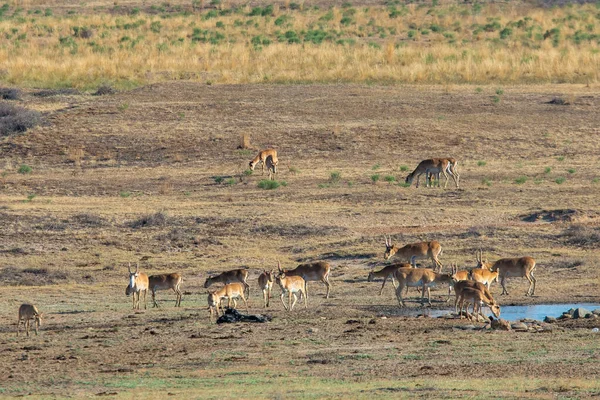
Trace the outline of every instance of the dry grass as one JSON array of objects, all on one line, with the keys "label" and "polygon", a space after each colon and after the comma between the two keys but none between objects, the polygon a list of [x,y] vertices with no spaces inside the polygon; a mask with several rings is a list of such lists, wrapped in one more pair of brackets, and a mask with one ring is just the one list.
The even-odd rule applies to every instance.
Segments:
[{"label": "dry grass", "polygon": [[302,82],[469,83],[519,83],[550,82],[593,83],[598,81],[600,25],[596,8],[591,4],[547,9],[517,3],[513,4],[458,5],[448,4],[433,7],[411,4],[407,6],[289,10],[277,6],[261,15],[247,7],[213,9],[196,13],[144,14],[114,16],[107,10],[96,14],[24,17],[11,8],[0,23],[0,30],[8,43],[0,49],[0,59],[3,65],[3,81],[17,85],[92,88],[109,81],[123,87],[159,81],[186,79],[213,83]]}]

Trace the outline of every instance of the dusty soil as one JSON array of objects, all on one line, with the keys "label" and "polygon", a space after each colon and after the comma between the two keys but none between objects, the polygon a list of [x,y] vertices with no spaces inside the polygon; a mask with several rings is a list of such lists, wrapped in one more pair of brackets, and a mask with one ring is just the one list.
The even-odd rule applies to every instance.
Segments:
[{"label": "dusty soil", "polygon": [[[0,189],[0,318],[0,360],[7,372],[0,375],[0,395],[77,396],[103,395],[125,397],[132,394],[213,397],[462,397],[539,398],[598,394],[599,348],[595,320],[561,322],[545,333],[463,331],[456,328],[469,322],[412,316],[423,311],[415,300],[408,303],[408,311],[399,310],[391,285],[377,296],[381,282],[366,282],[369,269],[383,265],[384,233],[399,243],[437,239],[443,246],[443,265],[474,266],[475,250],[482,248],[488,260],[528,254],[538,260],[536,296],[525,298],[526,280],[514,278],[508,282],[509,296],[500,296],[500,286],[491,288],[500,305],[598,301],[600,219],[598,157],[600,92],[596,86],[505,87],[500,102],[494,102],[496,87],[475,87],[279,86],[211,86],[182,82],[150,86],[109,96],[67,95],[39,97],[28,91],[20,105],[44,112],[46,123],[26,134],[0,141],[2,153]],[[324,285],[309,283],[309,308],[284,312],[275,289],[269,324],[210,325],[203,282],[207,274],[246,265],[251,268],[251,313],[264,312],[255,281],[261,268],[274,268],[278,259],[287,267],[309,260],[328,260],[332,266],[332,298],[324,299]],[[172,293],[159,292],[162,308],[134,313],[124,292],[127,284],[126,262],[138,262],[147,273],[180,271],[184,277],[183,308],[174,309]],[[408,188],[398,185],[421,159],[448,155],[458,159],[462,188]],[[243,173],[257,149],[274,145],[280,153],[279,189],[260,190],[261,172],[248,176]],[[40,336],[15,338],[16,311],[22,302],[33,302],[46,314]],[[433,292],[433,308],[450,308],[442,288]],[[253,150],[238,149],[243,133],[249,135]],[[548,104],[555,97],[569,98],[570,105]],[[32,167],[32,174],[16,173],[23,163]],[[475,378],[494,377],[492,382]]]}]

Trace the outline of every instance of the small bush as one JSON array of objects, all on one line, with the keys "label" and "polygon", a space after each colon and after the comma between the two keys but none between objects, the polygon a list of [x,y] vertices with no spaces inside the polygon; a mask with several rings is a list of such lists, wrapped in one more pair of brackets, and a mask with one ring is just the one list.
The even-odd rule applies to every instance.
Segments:
[{"label": "small bush", "polygon": [[409,167],[405,165],[401,165],[403,166],[400,166],[400,171],[405,172],[409,170]]},{"label": "small bush", "polygon": [[526,182],[527,181],[527,177],[523,176],[519,177],[515,180],[516,185],[517,184],[522,184]]},{"label": "small bush", "polygon": [[482,184],[486,186],[490,187],[492,186],[492,182],[491,180],[487,178],[483,178],[482,180]]},{"label": "small bush", "polygon": [[558,159],[557,160],[560,162],[564,161],[565,157],[564,156],[560,156],[556,158]]},{"label": "small bush", "polygon": [[117,92],[115,90],[111,85],[107,84],[103,84],[99,86],[97,90],[93,95],[98,96],[109,95],[114,94]]},{"label": "small bush", "polygon": [[380,180],[380,175],[378,174],[373,174],[375,175],[371,175],[371,179],[373,183],[375,183]]},{"label": "small bush", "polygon": [[223,182],[224,181],[224,177],[220,176],[215,176],[214,178],[213,176],[213,181],[214,179],[215,183],[219,184]]},{"label": "small bush", "polygon": [[270,180],[264,179],[266,180],[262,180],[258,183],[258,187],[265,190],[270,190],[278,188],[280,185],[280,183],[276,181],[272,180]]},{"label": "small bush", "polygon": [[41,121],[41,114],[37,111],[25,109],[25,108],[6,103],[0,103],[0,137],[4,137],[16,134],[22,133],[38,125]]},{"label": "small bush", "polygon": [[131,196],[132,194],[131,192],[127,191],[120,191],[119,193],[120,197],[125,198],[127,198]]},{"label": "small bush", "polygon": [[233,178],[229,178],[231,179],[226,180],[226,184],[232,186],[236,184],[236,180]]},{"label": "small bush", "polygon": [[373,169],[374,171],[379,169],[381,166],[380,164],[376,164],[372,167],[372,171]]},{"label": "small bush", "polygon": [[146,227],[155,227],[164,226],[167,222],[168,217],[165,213],[161,211],[154,214],[143,216],[127,224],[129,227],[135,229]]},{"label": "small bush", "polygon": [[337,171],[334,171],[330,173],[330,182],[335,183],[339,182],[341,178],[341,173]]},{"label": "small bush", "polygon": [[396,179],[395,177],[391,175],[388,175],[384,177],[384,180],[389,183],[391,183],[395,181]]},{"label": "small bush", "polygon": [[18,89],[12,88],[0,88],[0,98],[6,100],[19,100],[20,98],[20,92]]},{"label": "small bush", "polygon": [[499,95],[499,96],[504,94],[503,89],[499,88],[497,89],[496,90],[496,94]]},{"label": "small bush", "polygon": [[570,168],[569,170],[568,168],[568,173],[571,174],[575,174],[576,170],[572,168]]},{"label": "small bush", "polygon": [[24,164],[20,166],[17,171],[20,174],[24,174],[22,175],[29,174],[32,172],[32,168],[29,166],[25,164]]},{"label": "small bush", "polygon": [[555,179],[555,183],[560,184],[564,183],[566,180],[567,179],[563,177],[559,177]]},{"label": "small bush", "polygon": [[486,165],[487,164],[486,161],[481,160],[477,162],[477,165],[481,167]]},{"label": "small bush", "polygon": [[550,167],[546,167],[544,171],[545,174],[549,174],[551,172],[552,168]]}]

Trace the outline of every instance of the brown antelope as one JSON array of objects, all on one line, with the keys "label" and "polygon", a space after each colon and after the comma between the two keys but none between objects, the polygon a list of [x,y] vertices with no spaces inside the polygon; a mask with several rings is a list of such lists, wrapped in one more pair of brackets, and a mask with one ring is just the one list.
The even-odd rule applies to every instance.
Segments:
[{"label": "brown antelope", "polygon": [[19,309],[18,313],[17,332],[17,337],[19,336],[20,324],[22,320],[26,331],[26,335],[29,336],[30,326],[30,320],[33,319],[34,323],[35,334],[38,335],[38,329],[42,322],[43,314],[39,312],[36,306],[31,304],[22,304]]},{"label": "brown antelope", "polygon": [[269,173],[269,179],[271,180],[275,180],[275,176],[277,172],[277,163],[273,161],[273,157],[272,156],[268,156],[265,162],[267,169]]},{"label": "brown antelope", "polygon": [[479,282],[471,280],[465,280],[461,281],[455,282],[454,287],[456,299],[455,297],[455,312],[459,313],[457,308],[459,301],[460,296],[462,292],[465,288],[469,288],[479,290],[483,292],[486,296],[491,297],[491,294],[485,285]]},{"label": "brown antelope", "polygon": [[[281,289],[281,295],[280,297],[285,310],[291,312],[298,299],[296,294],[298,293],[301,300],[304,296],[304,304],[307,309],[306,281],[300,276],[287,275],[287,271],[285,272],[279,269],[279,272],[274,279]],[[288,297],[288,305],[285,304],[284,297],[287,293]]]},{"label": "brown antelope", "polygon": [[[483,315],[481,308],[481,303],[485,303],[490,309],[497,319],[500,315],[500,307],[493,298],[482,291],[474,288],[470,288],[466,287],[461,291],[459,303],[460,303],[461,317],[462,319],[462,308],[465,301],[471,299],[473,302],[473,317],[479,314]],[[467,306],[466,312],[468,316],[468,304]]]},{"label": "brown antelope", "polygon": [[147,274],[139,272],[139,262],[136,266],[135,272],[132,272],[130,268],[130,263],[128,267],[130,283],[129,282],[130,289],[130,293],[132,293],[133,305],[133,309],[140,309],[140,295],[143,291],[144,303],[144,308],[147,309],[147,302],[146,298],[149,285],[149,279]]},{"label": "brown antelope", "polygon": [[264,306],[265,308],[269,307],[270,300],[271,296],[271,292],[274,280],[274,270],[269,271],[263,270],[263,272],[259,275],[258,280],[259,288],[263,291]]},{"label": "brown antelope", "polygon": [[[459,186],[459,180],[460,176],[457,169],[457,161],[453,158],[442,158],[439,160],[445,160],[448,162],[445,172],[453,177],[457,189]],[[426,175],[426,181],[429,181],[429,185],[433,186],[431,181],[434,179],[434,173],[429,171]],[[439,170],[435,175],[438,183],[439,188],[440,174]],[[446,180],[446,184],[447,186],[448,179],[445,174]]]},{"label": "brown antelope", "polygon": [[507,277],[526,277],[530,284],[525,296],[533,296],[535,291],[536,283],[536,279],[533,274],[533,272],[536,266],[536,261],[531,257],[525,256],[527,257],[515,258],[508,258],[497,260],[490,270],[499,272],[500,283],[501,283],[503,290],[501,295],[509,295],[509,294],[505,286],[505,281]]},{"label": "brown antelope", "polygon": [[262,172],[264,175],[264,169],[268,157],[271,156],[271,161],[275,168],[278,163],[277,150],[270,148],[259,151],[259,152],[255,158],[249,162],[249,169],[254,170],[256,166],[259,162],[262,163]]},{"label": "brown antelope", "polygon": [[481,249],[476,253],[476,260],[477,264],[476,268],[478,268],[490,270],[492,266],[492,265],[487,259],[483,260],[483,253]]},{"label": "brown antelope", "polygon": [[209,292],[208,301],[211,322],[213,318],[213,311],[216,310],[217,318],[219,315],[219,307],[223,312],[221,301],[226,298],[228,299],[228,306],[230,309],[233,301],[233,308],[237,308],[237,298],[241,298],[246,306],[246,312],[249,312],[248,304],[245,295],[246,287],[241,283],[228,283],[222,288],[213,292]]},{"label": "brown antelope", "polygon": [[389,239],[384,236],[386,249],[384,255],[384,259],[387,260],[394,256],[398,257],[404,261],[409,261],[415,265],[414,263],[416,259],[424,259],[431,258],[435,270],[441,272],[443,267],[438,258],[442,251],[441,244],[437,241],[423,242],[408,244],[402,247],[400,247],[391,243],[391,236]]},{"label": "brown antelope", "polygon": [[376,278],[383,277],[383,283],[379,293],[381,297],[383,289],[388,278],[391,278],[392,283],[395,289],[397,288],[397,284],[395,280],[394,275],[395,271],[400,268],[413,268],[413,265],[405,263],[398,263],[396,264],[392,264],[385,267],[378,271],[373,271],[369,272],[367,280],[371,282]]},{"label": "brown antelope", "polygon": [[447,283],[449,284],[453,282],[452,276],[448,274],[440,274],[435,272],[431,269],[421,268],[416,269],[412,268],[402,268],[395,271],[394,275],[398,282],[398,286],[396,289],[396,294],[400,307],[404,307],[404,301],[402,297],[402,292],[405,287],[422,287],[421,300],[422,304],[424,301],[425,290],[427,290],[428,300],[428,304],[431,305],[430,296],[430,288],[440,283]]},{"label": "brown antelope", "polygon": [[209,276],[206,280],[204,284],[204,288],[208,288],[215,283],[219,283],[228,284],[236,282],[243,284],[247,292],[247,296],[249,296],[249,286],[247,283],[248,273],[248,269],[246,266],[245,268],[237,269],[223,272],[217,275],[213,276]]},{"label": "brown antelope", "polygon": [[480,268],[475,268],[470,271],[469,274],[470,279],[481,283],[486,285],[489,291],[491,285],[494,281],[498,281],[499,274],[499,270],[492,272],[486,269]]},{"label": "brown antelope", "polygon": [[468,270],[464,270],[458,271],[458,267],[455,263],[451,266],[452,270],[452,276],[453,278],[456,282],[463,281],[470,279],[469,276],[469,272]]},{"label": "brown antelope", "polygon": [[[426,186],[429,186],[430,183],[428,177],[429,174],[435,174],[438,178],[438,187],[439,185],[439,173],[443,174],[445,178],[445,184],[444,188],[448,187],[447,186],[448,180],[447,172],[450,167],[449,159],[445,158],[434,158],[421,161],[413,172],[409,174],[406,178],[405,182],[410,185],[414,179],[415,175],[417,178],[417,182],[416,187],[419,187],[420,176],[425,173]],[[452,176],[454,180],[457,188],[458,188],[458,183],[457,179],[453,173]]]},{"label": "brown antelope", "polygon": [[282,270],[278,260],[278,269],[280,273],[285,273],[286,276],[301,276],[305,282],[304,295],[307,296],[307,281],[321,281],[326,285],[327,289],[325,298],[329,298],[331,286],[329,280],[330,271],[331,267],[329,263],[322,261],[306,264],[302,264],[292,270]]},{"label": "brown antelope", "polygon": [[151,290],[152,294],[153,307],[158,307],[155,293],[159,290],[166,290],[171,289],[175,292],[176,296],[176,300],[175,307],[180,307],[182,295],[180,288],[182,281],[182,276],[177,273],[172,273],[168,274],[153,275],[149,276],[149,289]]}]

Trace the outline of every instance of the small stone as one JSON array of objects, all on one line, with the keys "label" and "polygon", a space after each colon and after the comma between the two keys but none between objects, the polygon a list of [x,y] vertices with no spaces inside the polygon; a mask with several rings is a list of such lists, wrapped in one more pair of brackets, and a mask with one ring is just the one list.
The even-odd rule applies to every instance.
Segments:
[{"label": "small stone", "polygon": [[592,314],[591,311],[588,310],[580,307],[575,310],[573,314],[572,313],[573,318],[587,318],[588,315]]},{"label": "small stone", "polygon": [[497,330],[502,330],[509,331],[511,330],[511,326],[509,322],[503,319],[492,319],[491,322],[491,328]]},{"label": "small stone", "polygon": [[511,326],[512,329],[519,332],[520,331],[526,332],[529,328],[528,327],[525,323],[519,322],[515,323],[514,322]]},{"label": "small stone", "polygon": [[465,330],[474,330],[477,328],[473,325],[462,325],[457,327],[460,329]]},{"label": "small stone", "polygon": [[309,328],[307,331],[307,333],[314,334],[314,333],[318,333],[319,331],[319,329],[317,328],[312,327],[314,328]]},{"label": "small stone", "polygon": [[573,317],[569,314],[565,314],[567,313],[563,314],[559,317],[558,316],[558,320],[572,319]]},{"label": "small stone", "polygon": [[572,316],[573,316],[574,312],[575,312],[575,308],[573,308],[569,309],[567,312],[566,310],[566,314],[568,314]]},{"label": "small stone", "polygon": [[596,315],[600,315],[600,308],[598,308],[594,310],[591,312]]},{"label": "small stone", "polygon": [[544,322],[549,323],[555,323],[557,322],[557,318],[549,316],[547,316],[544,318]]}]

